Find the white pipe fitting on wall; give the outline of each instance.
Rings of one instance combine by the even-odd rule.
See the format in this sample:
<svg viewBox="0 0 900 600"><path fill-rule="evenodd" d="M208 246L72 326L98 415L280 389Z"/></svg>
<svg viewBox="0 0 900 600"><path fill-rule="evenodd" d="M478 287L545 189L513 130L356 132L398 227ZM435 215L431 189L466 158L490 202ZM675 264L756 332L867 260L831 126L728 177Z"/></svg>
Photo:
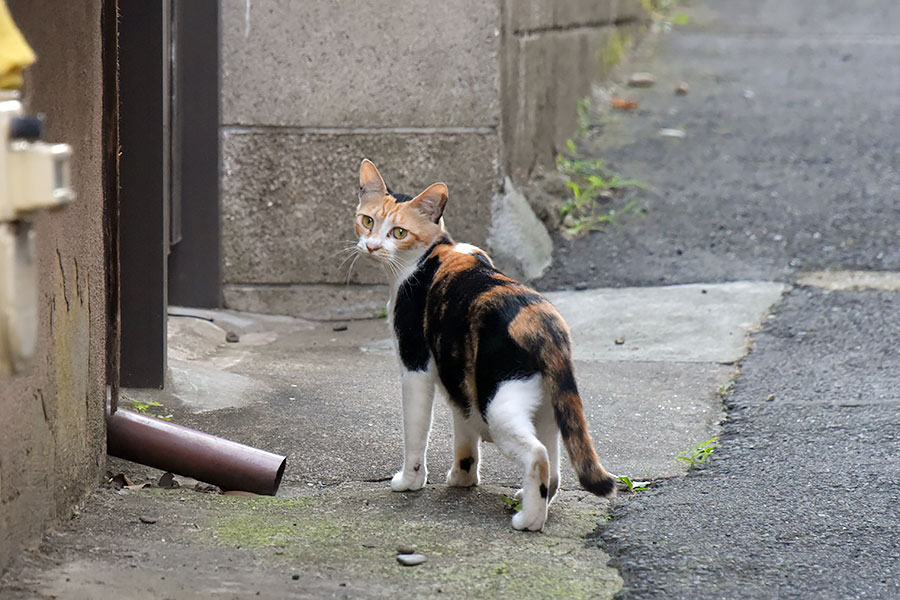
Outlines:
<svg viewBox="0 0 900 600"><path fill-rule="evenodd" d="M6 99L0 97L0 375L20 372L36 350L39 318L37 289L38 281L35 236L31 219L38 211L62 207L76 197L70 185L69 164L72 149L66 144L50 144L38 141L41 133L41 118L23 116L21 103L8 93Z"/></svg>

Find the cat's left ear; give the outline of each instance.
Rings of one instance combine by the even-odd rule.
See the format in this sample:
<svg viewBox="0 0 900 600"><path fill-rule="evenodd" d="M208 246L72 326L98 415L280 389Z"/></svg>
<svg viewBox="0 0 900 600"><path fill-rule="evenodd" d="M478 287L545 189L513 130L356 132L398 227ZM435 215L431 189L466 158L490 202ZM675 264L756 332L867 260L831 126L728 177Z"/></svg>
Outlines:
<svg viewBox="0 0 900 600"><path fill-rule="evenodd" d="M360 168L359 180L361 189L360 194L376 193L383 194L387 194L387 188L385 183L378 170L372 162L367 159L363 159Z"/></svg>
<svg viewBox="0 0 900 600"><path fill-rule="evenodd" d="M445 183L435 183L430 186L424 191L410 201L410 204L416 207L419 211L433 222L438 223L442 216L448 197L448 191Z"/></svg>

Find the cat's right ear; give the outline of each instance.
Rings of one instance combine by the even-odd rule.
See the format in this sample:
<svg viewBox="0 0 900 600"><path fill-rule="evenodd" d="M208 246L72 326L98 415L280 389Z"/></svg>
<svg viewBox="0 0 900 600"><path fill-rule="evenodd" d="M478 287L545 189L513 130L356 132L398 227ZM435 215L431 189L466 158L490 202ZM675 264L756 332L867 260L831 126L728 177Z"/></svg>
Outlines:
<svg viewBox="0 0 900 600"><path fill-rule="evenodd" d="M363 159L360 168L359 180L360 182L360 195L373 193L377 193L383 195L387 193L387 188L382 177L373 163L367 159Z"/></svg>
<svg viewBox="0 0 900 600"><path fill-rule="evenodd" d="M448 197L448 191L445 183L435 183L430 186L420 194L410 201L410 205L414 206L425 216L434 223L439 223L441 219Z"/></svg>

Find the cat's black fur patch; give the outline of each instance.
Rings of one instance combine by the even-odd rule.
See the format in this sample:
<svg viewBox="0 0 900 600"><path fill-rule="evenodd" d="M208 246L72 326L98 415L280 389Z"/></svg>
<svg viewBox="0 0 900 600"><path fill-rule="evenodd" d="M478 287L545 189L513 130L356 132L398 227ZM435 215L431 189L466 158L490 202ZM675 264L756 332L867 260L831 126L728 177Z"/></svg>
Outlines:
<svg viewBox="0 0 900 600"><path fill-rule="evenodd" d="M495 394L500 384L506 381L518 379L526 379L540 372L540 365L536 356L531 352L520 346L509 334L509 324L523 305L511 301L504 309L492 310L485 316L478 333L478 344L475 371L475 384L477 391L477 403L482 416L486 415L488 405Z"/></svg>
<svg viewBox="0 0 900 600"><path fill-rule="evenodd" d="M490 268L494 268L489 258L484 254L480 252L476 252L473 254L477 260L482 264L480 265Z"/></svg>
<svg viewBox="0 0 900 600"><path fill-rule="evenodd" d="M468 414L469 402L463 387L466 370L466 361L467 349L471 344L469 328L464 326L470 319L471 304L483 293L497 286L505 285L505 282L495 277L496 271L486 267L477 267L456 275L450 275L432 289L427 308L425 326L428 345L435 358L439 376L451 400Z"/></svg>
<svg viewBox="0 0 900 600"><path fill-rule="evenodd" d="M468 458L461 459L459 463L460 468L464 471L469 472L474 462L474 458L470 457L466 457Z"/></svg>
<svg viewBox="0 0 900 600"><path fill-rule="evenodd" d="M393 192L390 188L387 188L387 192L395 199L397 203L402 203L407 202L413 199L415 197L405 194Z"/></svg>
<svg viewBox="0 0 900 600"><path fill-rule="evenodd" d="M545 484L541 483L539 490L540 494L542 498L546 499L548 495L548 489Z"/></svg>
<svg viewBox="0 0 900 600"><path fill-rule="evenodd" d="M404 366L411 371L426 371L430 357L422 325L424 319L428 292L440 263L436 256L429 258L430 250L420 260L419 265L412 276L401 284L397 293L396 304L393 308L393 325L397 336L400 358ZM436 243L433 247L443 243L450 243L449 238L444 238Z"/></svg>

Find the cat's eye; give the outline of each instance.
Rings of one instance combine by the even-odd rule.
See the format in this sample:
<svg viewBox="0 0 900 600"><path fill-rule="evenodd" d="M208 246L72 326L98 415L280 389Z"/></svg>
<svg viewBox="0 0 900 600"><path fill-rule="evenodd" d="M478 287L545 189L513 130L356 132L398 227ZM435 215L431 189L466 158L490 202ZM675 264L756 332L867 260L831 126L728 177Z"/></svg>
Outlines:
<svg viewBox="0 0 900 600"><path fill-rule="evenodd" d="M408 235L408 231L400 227L396 227L392 229L391 234L394 238L399 240L404 238Z"/></svg>
<svg viewBox="0 0 900 600"><path fill-rule="evenodd" d="M374 220L372 217L365 215L364 214L361 218L361 222L364 227L368 229L372 228L374 224Z"/></svg>

